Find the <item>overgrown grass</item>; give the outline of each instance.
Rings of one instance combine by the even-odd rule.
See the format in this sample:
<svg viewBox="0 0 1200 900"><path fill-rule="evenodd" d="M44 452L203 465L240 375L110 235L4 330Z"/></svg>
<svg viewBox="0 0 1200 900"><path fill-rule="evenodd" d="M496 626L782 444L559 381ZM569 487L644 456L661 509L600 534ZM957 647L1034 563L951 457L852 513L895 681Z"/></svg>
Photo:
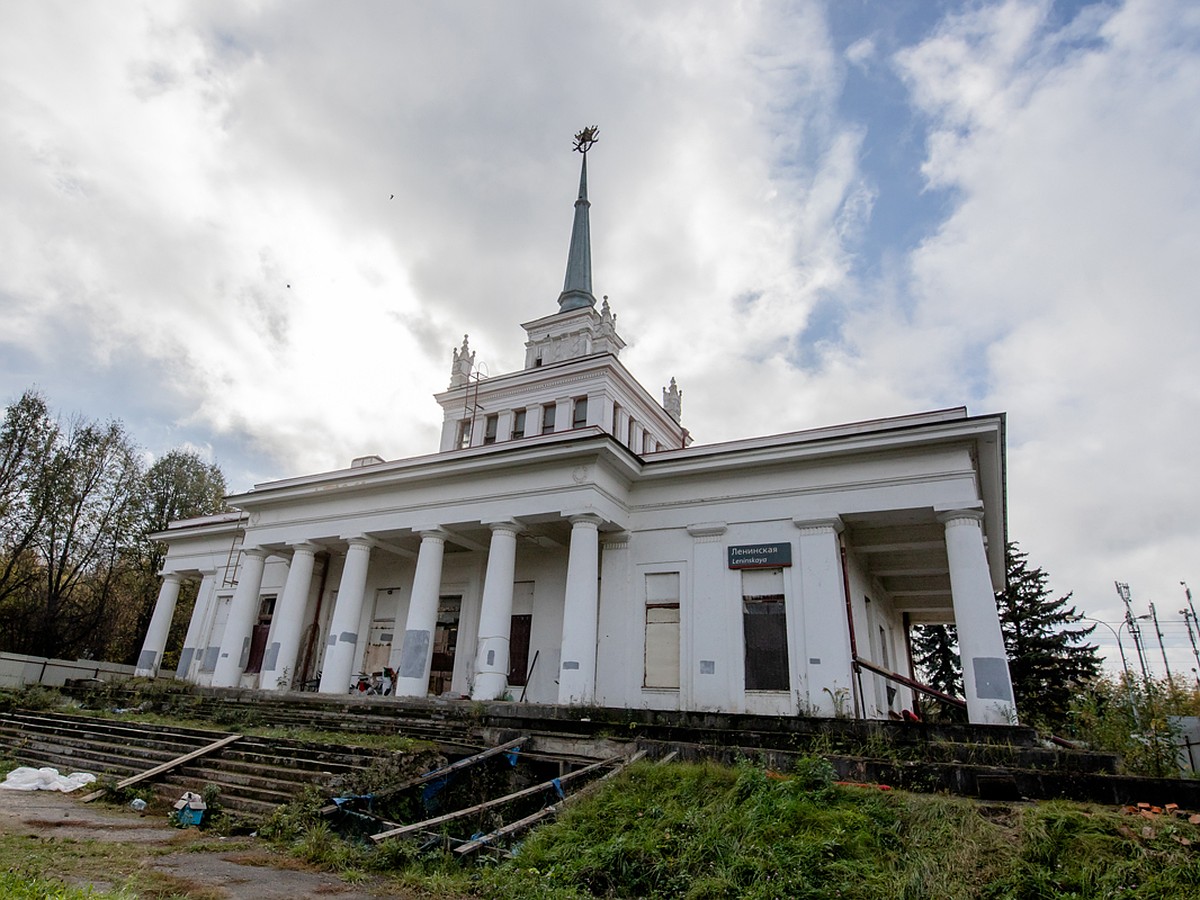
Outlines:
<svg viewBox="0 0 1200 900"><path fill-rule="evenodd" d="M136 900L136 895L123 889L115 891L99 891L71 886L55 880L23 874L16 871L0 872L0 895L8 900Z"/></svg>
<svg viewBox="0 0 1200 900"><path fill-rule="evenodd" d="M140 898L185 898L189 900L217 900L225 895L169 873L155 870L145 865L146 855L159 855L181 847L162 848L110 840L45 839L24 835L0 834L0 898L23 900L133 900ZM78 884L107 884L110 888L77 887Z"/></svg>
<svg viewBox="0 0 1200 900"><path fill-rule="evenodd" d="M376 847L340 838L315 812L322 798L277 813L259 832L311 864L354 877L368 873L388 874L397 885L433 897L472 895L491 898L566 900L595 897L683 898L697 900L721 898L845 898L849 900L1072 900L1107 897L1158 899L1200 897L1200 827L1166 814L1149 820L1115 809L1062 802L984 805L971 800L833 784L833 772L822 759L807 759L785 778L748 764L731 769L711 764L639 764L528 837L511 860L472 866L439 851L419 853L417 841L397 840Z"/></svg>
<svg viewBox="0 0 1200 900"><path fill-rule="evenodd" d="M853 900L940 898L1071 900L1094 897L1177 898L1200 896L1200 829L1179 818L1160 817L1152 823L1107 809L1063 803L987 807L968 800L833 785L816 763L806 762L795 778L780 781L750 766L732 770L709 765L640 766L526 841L513 860L482 872L480 886L487 897L564 899L597 896L664 898L847 898Z"/></svg>
<svg viewBox="0 0 1200 900"><path fill-rule="evenodd" d="M315 788L261 822L259 836L304 865L335 872L351 884L382 875L411 896L571 900L595 897L682 898L698 900L721 898L844 898L850 900L1077 900L1113 897L1147 900L1200 897L1200 827L1166 814L1147 819L1111 808L1059 802L984 805L973 800L837 785L826 761L811 757L783 776L749 764L727 769L713 764L637 764L525 839L512 860L464 863L444 851L421 853L418 841L394 840L379 845L343 836L317 813L327 796ZM201 896L162 882L150 883L142 847L86 841L51 842L0 834L0 871L11 869L27 880L46 876L107 881L128 892L110 896ZM195 848L255 852L249 839L222 846L195 834ZM16 887L0 896L74 899L87 894L19 893Z"/></svg>

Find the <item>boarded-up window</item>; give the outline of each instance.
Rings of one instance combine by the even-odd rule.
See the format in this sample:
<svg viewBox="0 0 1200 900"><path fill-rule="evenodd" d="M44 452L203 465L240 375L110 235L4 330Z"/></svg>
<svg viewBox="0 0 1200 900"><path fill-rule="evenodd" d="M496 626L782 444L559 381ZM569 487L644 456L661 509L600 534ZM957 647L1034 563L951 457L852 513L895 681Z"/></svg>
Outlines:
<svg viewBox="0 0 1200 900"><path fill-rule="evenodd" d="M678 572L649 573L645 576L646 604L644 686L648 688L679 689L680 651L680 611L679 596L680 576Z"/></svg>
<svg viewBox="0 0 1200 900"><path fill-rule="evenodd" d="M765 690L782 691L790 689L786 616L782 569L762 569L742 571L743 619L745 650L745 686L747 690Z"/></svg>

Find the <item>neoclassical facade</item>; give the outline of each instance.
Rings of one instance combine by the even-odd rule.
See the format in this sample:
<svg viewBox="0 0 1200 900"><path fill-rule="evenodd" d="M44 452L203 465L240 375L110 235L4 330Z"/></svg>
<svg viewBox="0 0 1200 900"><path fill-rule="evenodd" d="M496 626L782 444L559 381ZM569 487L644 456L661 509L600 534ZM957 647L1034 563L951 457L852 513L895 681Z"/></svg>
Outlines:
<svg viewBox="0 0 1200 900"><path fill-rule="evenodd" d="M402 460L358 459L347 469L264 484L228 499L236 513L174 523L156 538L169 544L161 592L140 660L139 673L157 674L182 579L200 580L199 592L175 675L204 685L344 694L358 676L392 675L395 697L455 696L546 703L797 715L889 717L912 705L909 626L921 623L954 623L960 640L969 718L976 723L1009 724L1017 716L994 597L1005 576L1004 416L970 416L960 408L707 445L694 444L681 422L682 396L673 379L658 401L622 366L615 315L592 295L585 153L565 281L556 312L523 324L528 336L524 369L495 377L478 377L467 338L453 353L449 389L435 396L445 416L438 453Z"/></svg>

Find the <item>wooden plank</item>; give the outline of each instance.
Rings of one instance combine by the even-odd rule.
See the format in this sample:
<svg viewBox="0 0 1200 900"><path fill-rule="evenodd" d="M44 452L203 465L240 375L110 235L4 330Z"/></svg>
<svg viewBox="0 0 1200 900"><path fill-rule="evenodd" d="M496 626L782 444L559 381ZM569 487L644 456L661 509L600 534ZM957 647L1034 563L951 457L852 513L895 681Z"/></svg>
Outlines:
<svg viewBox="0 0 1200 900"><path fill-rule="evenodd" d="M603 767L612 765L623 760L622 756L615 756L543 783L473 806L399 828L371 835L371 840L377 843L389 838L433 828L444 823L468 816L527 796L531 796L553 787L555 781L561 784Z"/></svg>
<svg viewBox="0 0 1200 900"><path fill-rule="evenodd" d="M117 783L114 787L121 789L151 778L198 758L211 753L243 737L239 734L228 735L217 741L134 776L129 777ZM84 796L81 802L90 802L104 795L107 790L99 790Z"/></svg>
<svg viewBox="0 0 1200 900"><path fill-rule="evenodd" d="M466 855L483 846L499 839L522 831L547 817L555 815L568 805L593 791L605 781L617 775L627 767L638 761L646 755L646 751L639 751L631 757L580 790L547 807L521 819L505 825L488 834L467 842L454 849L455 854Z"/></svg>
<svg viewBox="0 0 1200 900"><path fill-rule="evenodd" d="M456 772L519 746L528 740L528 735L489 749L436 770L429 772L398 785L374 792L375 799L382 798ZM329 815L339 808L338 804L328 804L319 810L320 815Z"/></svg>

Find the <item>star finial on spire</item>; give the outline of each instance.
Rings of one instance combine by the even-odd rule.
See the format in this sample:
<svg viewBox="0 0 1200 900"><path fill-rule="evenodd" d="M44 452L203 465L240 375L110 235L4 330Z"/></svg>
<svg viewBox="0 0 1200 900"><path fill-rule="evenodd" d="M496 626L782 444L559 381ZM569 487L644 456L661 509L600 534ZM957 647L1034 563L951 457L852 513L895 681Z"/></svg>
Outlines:
<svg viewBox="0 0 1200 900"><path fill-rule="evenodd" d="M575 143L574 150L585 155L599 139L599 131L598 126L592 126L586 127L574 136Z"/></svg>

